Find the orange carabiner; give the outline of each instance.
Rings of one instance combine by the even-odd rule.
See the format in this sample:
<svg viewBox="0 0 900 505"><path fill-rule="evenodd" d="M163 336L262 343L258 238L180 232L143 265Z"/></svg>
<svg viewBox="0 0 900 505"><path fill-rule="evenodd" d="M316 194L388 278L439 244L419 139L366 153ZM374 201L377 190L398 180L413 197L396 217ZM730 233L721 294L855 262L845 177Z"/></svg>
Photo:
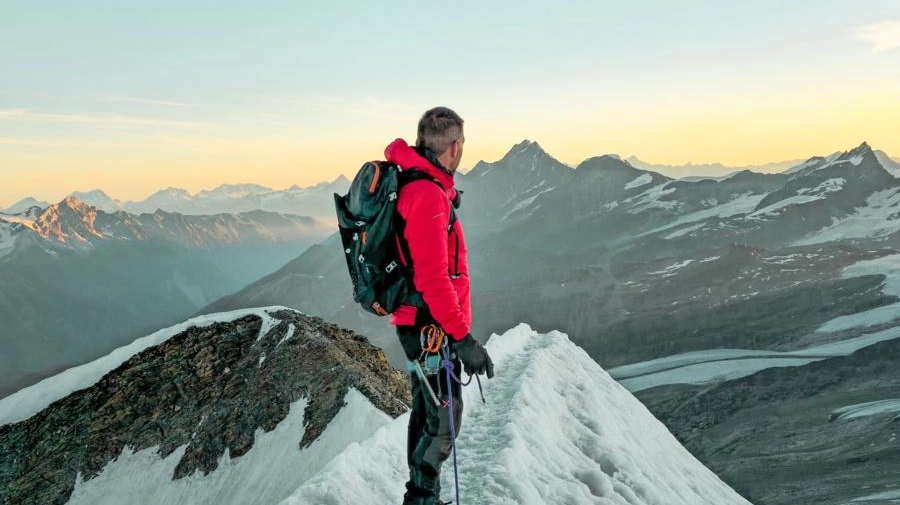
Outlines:
<svg viewBox="0 0 900 505"><path fill-rule="evenodd" d="M437 353L440 351L445 335L444 331L439 326L431 324L422 328L420 336L420 342L423 352L432 353Z"/></svg>

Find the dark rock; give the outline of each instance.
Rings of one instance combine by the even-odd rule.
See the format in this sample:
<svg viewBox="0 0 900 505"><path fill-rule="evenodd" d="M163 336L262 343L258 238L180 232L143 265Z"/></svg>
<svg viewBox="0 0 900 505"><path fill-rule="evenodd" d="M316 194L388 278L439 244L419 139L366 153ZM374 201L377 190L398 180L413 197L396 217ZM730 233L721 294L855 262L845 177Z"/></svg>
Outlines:
<svg viewBox="0 0 900 505"><path fill-rule="evenodd" d="M263 320L255 314L201 328L192 327L134 356L92 386L65 397L29 419L0 427L0 504L62 504L68 500L79 472L86 481L93 478L126 447L136 451L159 446L159 455L164 458L183 445L187 447L172 476L175 480L199 471L205 474L216 469L220 457L228 450L231 457L239 457L253 448L255 430L270 431L287 416L291 402L307 398L302 448L314 443L344 404L344 398L350 387L359 390L378 408L396 418L409 403L406 375L390 367L383 353L360 336L322 320L287 310L269 313L278 323L258 339Z"/></svg>

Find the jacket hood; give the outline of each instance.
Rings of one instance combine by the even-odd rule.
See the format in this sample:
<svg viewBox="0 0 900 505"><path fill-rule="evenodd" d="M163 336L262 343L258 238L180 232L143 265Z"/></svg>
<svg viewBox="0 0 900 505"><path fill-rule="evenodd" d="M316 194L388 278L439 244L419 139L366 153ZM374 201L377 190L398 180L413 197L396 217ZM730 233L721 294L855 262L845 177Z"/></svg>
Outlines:
<svg viewBox="0 0 900 505"><path fill-rule="evenodd" d="M438 180L445 190L449 198L454 201L457 197L457 193L454 186L454 177L438 164L431 162L427 157L423 156L415 149L407 144L405 140L397 138L387 146L384 153L387 160L396 164L403 170L415 169L424 172Z"/></svg>

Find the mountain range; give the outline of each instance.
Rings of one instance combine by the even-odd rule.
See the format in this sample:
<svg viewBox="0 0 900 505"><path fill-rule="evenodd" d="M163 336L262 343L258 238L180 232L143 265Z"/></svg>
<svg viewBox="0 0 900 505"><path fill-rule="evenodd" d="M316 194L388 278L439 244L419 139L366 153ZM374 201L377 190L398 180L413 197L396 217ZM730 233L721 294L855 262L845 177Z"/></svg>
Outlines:
<svg viewBox="0 0 900 505"><path fill-rule="evenodd" d="M103 354L151 330L183 319L208 303L284 265L287 261L331 233L330 227L311 218L256 211L234 215L188 216L160 211L150 214L106 213L73 197L44 208L32 207L17 215L0 214L0 344L5 349L0 358L0 397L57 370Z"/></svg>
<svg viewBox="0 0 900 505"><path fill-rule="evenodd" d="M458 214L467 232L473 293L473 334L481 338L524 321L539 331L563 330L596 361L636 388L636 394L690 447L704 449L694 453L743 494L760 503L837 503L867 486L885 489L885 476L876 473L879 462L894 461L900 446L891 442L889 457L877 446L861 451L855 489L846 481L840 489L824 484L839 473L804 473L820 453L795 454L779 440L792 436L792 425L764 424L750 413L781 412L774 397L756 396L734 409L732 396L745 394L744 377L789 365L773 387L786 393L820 361L838 363L871 345L900 336L900 218L900 181L884 155L864 143L850 150L811 158L777 174L743 171L719 178L677 180L609 155L590 158L573 168L557 161L535 142L524 141L495 163L481 162L455 180L464 195ZM394 366L403 366L403 356L391 327L381 319L369 317L353 302L339 242L334 236L312 247L277 272L209 305L201 313L279 303L355 329L383 348ZM897 397L890 388L866 394L851 382L837 383L819 401L822 408L833 410ZM674 410L695 396L699 402L714 387L718 391L713 408L722 410L710 425L685 424ZM756 434L723 454L734 418L746 419L746 432ZM857 439L832 436L829 440L817 439L825 451L836 451ZM755 467L738 463L760 446L772 452ZM619 375L623 367L648 367L661 359L667 370ZM868 380L890 383L889 369L874 367ZM875 425L857 424L840 425L874 435ZM868 420L884 423L883 415Z"/></svg>
<svg viewBox="0 0 900 505"><path fill-rule="evenodd" d="M110 214L121 211L137 215L147 213L153 214L158 210L186 215L236 214L260 210L269 212L312 217L326 223L336 222L332 194L346 192L351 182L345 177L340 176L334 180L303 188L295 185L285 190L278 190L255 184L223 184L214 189L201 191L193 195L186 190L178 188L168 188L158 191L141 201L122 201L112 198L100 189L83 192L74 192L69 196ZM1 212L9 214L21 213L32 207L46 208L50 204L27 197Z"/></svg>
<svg viewBox="0 0 900 505"><path fill-rule="evenodd" d="M494 163L481 162L456 177L457 187L465 192L459 214L469 241L475 335L482 340L524 321L541 333L559 329L631 391L701 460L744 496L759 504L817 503L842 504L855 499L888 500L897 475L882 470L900 463L900 445L892 435L900 393L890 361L900 330L900 190L897 166L890 157L864 143L852 149L813 157L778 173L736 172L723 177L675 179L610 155L591 157L573 168L558 161L535 142L523 141ZM384 319L370 317L352 301L343 252L333 233L272 273L204 307L199 314L263 306L286 306L351 328L385 350L388 360L400 369L405 365L393 331ZM69 251L91 250L106 242L78 223L104 221L99 210L94 217L48 220L47 237L68 237ZM0 244L14 244L12 232L22 233L42 209L31 209L8 220Z"/></svg>

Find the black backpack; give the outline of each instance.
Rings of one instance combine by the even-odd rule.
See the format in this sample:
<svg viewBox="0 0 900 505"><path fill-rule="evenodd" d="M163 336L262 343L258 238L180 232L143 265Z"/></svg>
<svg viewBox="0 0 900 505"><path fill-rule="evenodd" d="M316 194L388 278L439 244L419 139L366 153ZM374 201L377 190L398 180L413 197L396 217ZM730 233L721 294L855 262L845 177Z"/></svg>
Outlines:
<svg viewBox="0 0 900 505"><path fill-rule="evenodd" d="M382 161L374 161L363 164L351 184L348 194L344 196L334 194L340 236L353 288L353 297L366 311L381 316L389 315L403 303L424 306L421 295L416 292L411 277L412 267L410 258L402 232L405 225L396 210L400 188L411 181L421 179L429 180L440 186L440 182L423 172L416 170L401 170L396 164ZM457 218L451 205L450 230ZM403 253L407 261L401 259Z"/></svg>

